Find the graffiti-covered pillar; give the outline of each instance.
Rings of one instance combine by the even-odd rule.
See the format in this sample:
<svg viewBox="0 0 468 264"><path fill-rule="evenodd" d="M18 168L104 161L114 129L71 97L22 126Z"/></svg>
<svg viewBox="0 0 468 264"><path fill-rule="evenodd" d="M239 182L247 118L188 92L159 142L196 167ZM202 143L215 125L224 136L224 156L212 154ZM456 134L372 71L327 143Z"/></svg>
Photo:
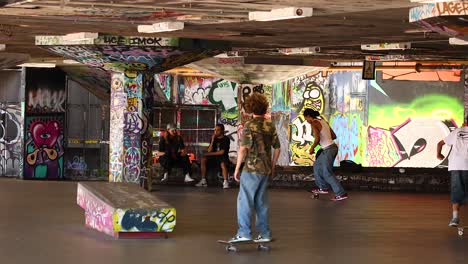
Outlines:
<svg viewBox="0 0 468 264"><path fill-rule="evenodd" d="M66 78L64 73L59 69L48 69L28 68L26 71L25 103L24 134L24 169L23 174L25 179L51 179L55 180L64 178L64 162L65 146L64 142L65 116L67 104L66 101Z"/></svg>
<svg viewBox="0 0 468 264"><path fill-rule="evenodd" d="M468 114L468 69L465 69L464 72L464 116L465 118Z"/></svg>
<svg viewBox="0 0 468 264"><path fill-rule="evenodd" d="M148 123L144 108L144 75L134 71L126 71L123 73L112 73L111 90L110 125L110 143L109 182L138 182L142 171L142 167L147 164L148 154L148 142L142 141L142 137L147 131ZM144 152L141 145L144 145ZM146 170L143 167L143 174Z"/></svg>
<svg viewBox="0 0 468 264"><path fill-rule="evenodd" d="M149 164L145 159L151 155L151 146L145 138L151 138L148 134L148 118L144 115L145 102L152 101L144 98L145 74L155 74L219 54L230 49L230 43L222 41L209 41L193 39L150 37L101 35L93 39L66 40L61 36L36 36L36 45L61 56L75 60L92 67L111 72L111 100L109 180L113 182L137 182L150 170L146 169ZM156 97L152 95L147 98Z"/></svg>

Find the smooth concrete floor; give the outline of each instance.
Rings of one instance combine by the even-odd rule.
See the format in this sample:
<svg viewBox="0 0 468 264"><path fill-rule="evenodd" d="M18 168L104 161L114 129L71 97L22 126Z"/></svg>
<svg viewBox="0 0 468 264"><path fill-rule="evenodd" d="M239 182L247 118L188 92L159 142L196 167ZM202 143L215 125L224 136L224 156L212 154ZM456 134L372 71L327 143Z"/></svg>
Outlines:
<svg viewBox="0 0 468 264"><path fill-rule="evenodd" d="M191 263L340 263L467 263L468 235L459 238L456 229L447 226L451 214L448 194L422 194L367 192L350 192L350 199L338 203L329 201L325 195L318 200L309 199L310 195L303 190L270 189L271 225L275 241L270 252L257 251L254 246L244 245L238 253L228 253L216 240L229 238L236 233L236 200L238 189L203 188L167 186L158 186L159 190L152 192L177 208L177 222L175 232L167 239L133 239L117 240L85 227L83 210L76 204L76 182L64 182L23 181L12 179L0 179L0 264L41 263ZM460 217L468 224L468 214L465 209Z"/></svg>

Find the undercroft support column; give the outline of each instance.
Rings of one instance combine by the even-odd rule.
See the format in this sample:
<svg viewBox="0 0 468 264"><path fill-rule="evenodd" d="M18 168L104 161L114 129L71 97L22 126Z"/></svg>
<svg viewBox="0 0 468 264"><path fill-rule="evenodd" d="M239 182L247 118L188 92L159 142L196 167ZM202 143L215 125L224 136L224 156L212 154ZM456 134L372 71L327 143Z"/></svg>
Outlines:
<svg viewBox="0 0 468 264"><path fill-rule="evenodd" d="M151 153L151 132L148 128L148 123L149 111L145 109L151 109L146 106L149 100L145 100L144 86L152 84L152 77L145 78L144 74L133 71L126 71L122 73L112 73L111 86L110 127L109 154L110 152L109 169L109 182L138 182L147 175Z"/></svg>
<svg viewBox="0 0 468 264"><path fill-rule="evenodd" d="M464 70L464 116L465 118L468 114L468 68Z"/></svg>

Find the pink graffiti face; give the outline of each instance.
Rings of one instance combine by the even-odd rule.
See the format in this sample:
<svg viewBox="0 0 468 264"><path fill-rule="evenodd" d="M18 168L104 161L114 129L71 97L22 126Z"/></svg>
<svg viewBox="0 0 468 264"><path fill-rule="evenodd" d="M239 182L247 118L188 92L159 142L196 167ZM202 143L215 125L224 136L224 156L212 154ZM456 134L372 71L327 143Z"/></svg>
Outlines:
<svg viewBox="0 0 468 264"><path fill-rule="evenodd" d="M60 133L60 127L58 121L50 121L46 123L39 121L32 123L30 129L31 135L36 146L39 147L47 147L52 148L56 144L58 137Z"/></svg>

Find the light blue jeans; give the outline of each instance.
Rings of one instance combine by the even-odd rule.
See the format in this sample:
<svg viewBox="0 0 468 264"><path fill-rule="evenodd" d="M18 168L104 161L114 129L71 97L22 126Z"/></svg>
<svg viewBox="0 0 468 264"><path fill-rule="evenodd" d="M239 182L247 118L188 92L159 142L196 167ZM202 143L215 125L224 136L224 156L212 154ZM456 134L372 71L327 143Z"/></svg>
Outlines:
<svg viewBox="0 0 468 264"><path fill-rule="evenodd" d="M314 177L317 185L319 189L326 189L330 186L336 195L342 195L346 193L344 189L340 183L336 178L333 171L333 164L338 152L338 148L336 144L333 145L323 150L323 151L316 160L313 166Z"/></svg>
<svg viewBox="0 0 468 264"><path fill-rule="evenodd" d="M271 232L269 226L269 202L267 189L269 177L256 175L248 172L242 172L240 179L240 186L237 203L237 212L239 229L238 230L237 235L252 239L251 228L251 222L252 210L255 209L256 215L256 231L265 238L271 238Z"/></svg>

